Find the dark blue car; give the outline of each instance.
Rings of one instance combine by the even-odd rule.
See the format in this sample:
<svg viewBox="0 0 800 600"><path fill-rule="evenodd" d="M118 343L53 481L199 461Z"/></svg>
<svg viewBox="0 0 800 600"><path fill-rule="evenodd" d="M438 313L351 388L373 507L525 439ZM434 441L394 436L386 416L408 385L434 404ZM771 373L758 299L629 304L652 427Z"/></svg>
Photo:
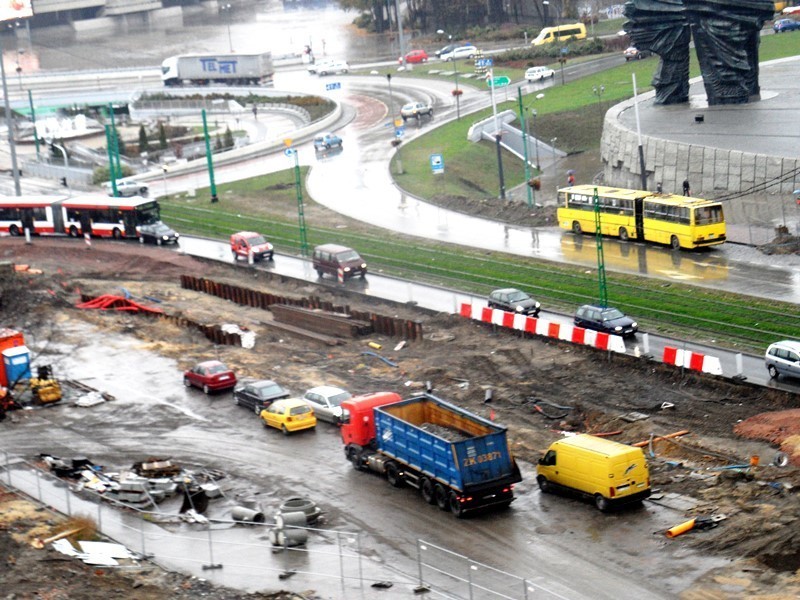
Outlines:
<svg viewBox="0 0 800 600"><path fill-rule="evenodd" d="M800 21L796 21L788 18L783 18L785 19L780 19L774 22L773 27L775 33L779 33L789 31L800 29Z"/></svg>

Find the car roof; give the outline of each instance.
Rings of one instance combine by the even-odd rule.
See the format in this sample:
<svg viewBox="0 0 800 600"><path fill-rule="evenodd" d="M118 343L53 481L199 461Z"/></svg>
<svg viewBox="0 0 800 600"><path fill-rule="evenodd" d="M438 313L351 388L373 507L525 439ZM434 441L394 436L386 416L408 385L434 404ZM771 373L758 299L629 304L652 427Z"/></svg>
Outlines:
<svg viewBox="0 0 800 600"><path fill-rule="evenodd" d="M788 340L783 340L770 344L769 348L778 347L783 347L792 350L796 352L800 352L800 341Z"/></svg>
<svg viewBox="0 0 800 600"><path fill-rule="evenodd" d="M197 364L198 367L208 367L221 365L227 368L225 364L220 361L216 360L207 360L209 361L204 361Z"/></svg>
<svg viewBox="0 0 800 600"><path fill-rule="evenodd" d="M337 244L330 243L328 244L323 244L315 247L315 250L325 251L335 253L341 252L342 251L351 250L351 248Z"/></svg>
<svg viewBox="0 0 800 600"><path fill-rule="evenodd" d="M326 385L321 386L317 386L313 388L308 389L306 393L316 393L325 396L334 395L343 392L347 391L338 387Z"/></svg>
<svg viewBox="0 0 800 600"><path fill-rule="evenodd" d="M256 232L248 231L241 231L234 234L233 235L243 236L245 237L257 236L262 235Z"/></svg>
<svg viewBox="0 0 800 600"><path fill-rule="evenodd" d="M516 292L521 291L515 288L501 288L503 289L498 289L493 291L492 293L507 293Z"/></svg>
<svg viewBox="0 0 800 600"><path fill-rule="evenodd" d="M306 402L299 398L287 398L285 399L280 399L273 402L272 406L280 408L283 407L308 406Z"/></svg>
<svg viewBox="0 0 800 600"><path fill-rule="evenodd" d="M603 306L591 304L585 304L587 305L583 305L579 308L588 308L603 311L617 308L610 306Z"/></svg>

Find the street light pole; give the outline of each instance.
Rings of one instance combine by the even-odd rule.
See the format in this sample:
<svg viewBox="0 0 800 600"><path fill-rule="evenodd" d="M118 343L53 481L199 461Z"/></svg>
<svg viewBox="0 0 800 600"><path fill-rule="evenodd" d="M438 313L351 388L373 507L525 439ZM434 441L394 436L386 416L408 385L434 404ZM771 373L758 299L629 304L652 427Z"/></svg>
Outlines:
<svg viewBox="0 0 800 600"><path fill-rule="evenodd" d="M395 0L395 9L398 27L399 44L400 50L401 59L403 70L407 67L405 53L405 48L404 44L402 22L402 18L400 10L400 0Z"/></svg>
<svg viewBox="0 0 800 600"><path fill-rule="evenodd" d="M557 136L550 139L550 143L553 156L553 172L555 183L556 189L556 193L559 187L558 182L558 176L556 168L556 149L555 144L557 140Z"/></svg>
<svg viewBox="0 0 800 600"><path fill-rule="evenodd" d="M458 84L458 77L457 62L455 58L453 60L455 89L454 89L453 93L456 102L457 120L460 120L460 99L461 91ZM442 35L445 33L442 29L437 30L437 34ZM448 41L452 42L452 34L448 34Z"/></svg>
<svg viewBox="0 0 800 600"><path fill-rule="evenodd" d="M69 196L70 197L72 196L68 181L69 171L69 164L68 155L65 147L61 145L51 142L52 147L58 150L62 153L64 159L65 169L65 175L64 179L65 187L67 187Z"/></svg>
<svg viewBox="0 0 800 600"><path fill-rule="evenodd" d="M544 21L544 26L546 27L548 23L548 18L549 8L550 2L547 0L543 0L542 4L544 9L544 13L543 17Z"/></svg>
<svg viewBox="0 0 800 600"><path fill-rule="evenodd" d="M5 71L4 62L0 58L0 77L2 80L2 88L4 99L4 105L7 129L8 133L9 148L11 157L11 163L15 188L15 195L20 196L21 192L19 172L17 162L17 157L13 129L13 121L9 98ZM3 49L1 39L0 42L0 57L2 57Z"/></svg>
<svg viewBox="0 0 800 600"><path fill-rule="evenodd" d="M231 15L232 5L228 3L222 6L221 10L225 11L227 19L227 29L229 44L229 50L232 54L234 51L232 44L231 29Z"/></svg>
<svg viewBox="0 0 800 600"><path fill-rule="evenodd" d="M600 114L601 124L602 124L603 115L602 106L602 96L605 90L604 85L600 85L599 87L595 85L592 89L593 93L598 99L598 105Z"/></svg>

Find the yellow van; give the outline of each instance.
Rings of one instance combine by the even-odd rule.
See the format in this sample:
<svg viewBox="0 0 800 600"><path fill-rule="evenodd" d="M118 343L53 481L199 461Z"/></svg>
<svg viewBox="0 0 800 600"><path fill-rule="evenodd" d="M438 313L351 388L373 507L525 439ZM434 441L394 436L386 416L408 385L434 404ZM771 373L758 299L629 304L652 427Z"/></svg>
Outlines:
<svg viewBox="0 0 800 600"><path fill-rule="evenodd" d="M537 481L541 491L546 493L561 490L577 492L581 495L592 498L599 510L606 511L614 506L638 502L648 497L651 493L648 467L642 449L587 434L583 434L564 438L554 442L538 462L537 471Z"/></svg>
<svg viewBox="0 0 800 600"><path fill-rule="evenodd" d="M575 23L571 24L561 25L554 27L544 27L537 36L530 44L537 46L554 42L562 42L574 39L575 41L587 38L587 32L584 23Z"/></svg>

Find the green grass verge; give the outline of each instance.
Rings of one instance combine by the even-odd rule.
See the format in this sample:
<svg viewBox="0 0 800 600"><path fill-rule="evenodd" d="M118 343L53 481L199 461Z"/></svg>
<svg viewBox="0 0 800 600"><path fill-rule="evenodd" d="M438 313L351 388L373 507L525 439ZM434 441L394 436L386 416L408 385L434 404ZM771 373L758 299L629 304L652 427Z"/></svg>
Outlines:
<svg viewBox="0 0 800 600"><path fill-rule="evenodd" d="M310 246L333 241L357 248L369 263L371 272L382 272L403 278L437 284L483 295L496 288L517 287L527 291L543 302L545 308L571 312L579 305L597 299L596 270L504 254L473 250L397 235L387 238L380 229L366 232L331 228L307 218L307 235ZM640 277L608 273L609 296L613 304L638 319L643 330L696 339L712 340L739 350L759 352L774 339L795 336L800 327L800 316L793 305ZM166 198L161 201L163 219L182 232L226 240L231 233L240 230L254 230L266 234L281 252L299 253L299 229L297 221L285 218L297 204L293 169L217 187L220 203L208 203L209 190L199 190L196 198Z"/></svg>

